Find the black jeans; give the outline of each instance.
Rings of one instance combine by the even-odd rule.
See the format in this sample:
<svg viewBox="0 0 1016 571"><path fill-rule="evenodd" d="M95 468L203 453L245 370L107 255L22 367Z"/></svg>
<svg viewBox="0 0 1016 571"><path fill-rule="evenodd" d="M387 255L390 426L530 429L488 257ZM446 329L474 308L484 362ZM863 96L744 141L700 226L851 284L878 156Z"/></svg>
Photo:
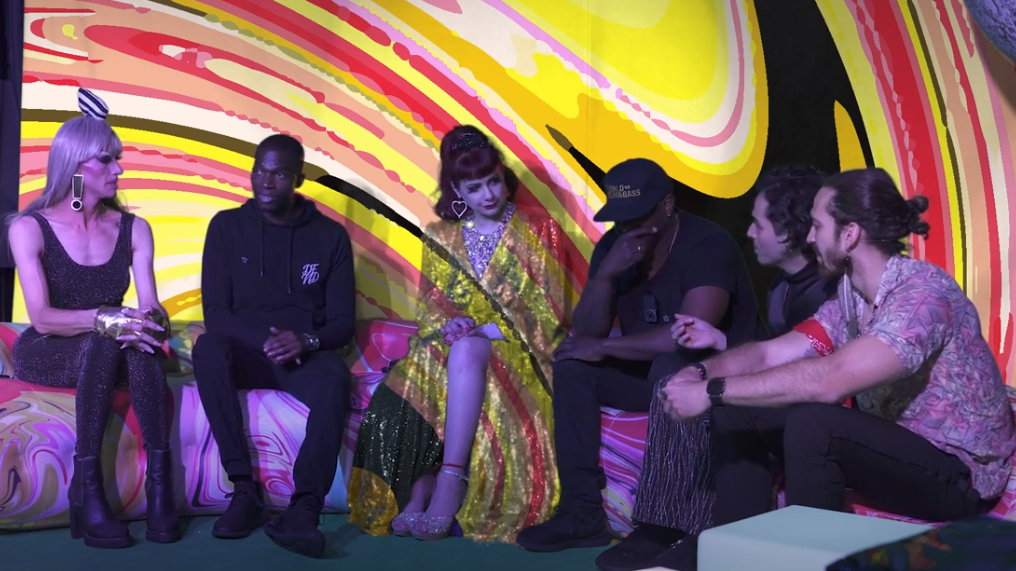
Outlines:
<svg viewBox="0 0 1016 571"><path fill-rule="evenodd" d="M893 422L841 405L803 404L787 408L718 407L713 410L712 451L717 496L713 514L713 524L719 526L767 512L771 506L773 483L769 453L784 460L787 504L842 511L846 488L851 488L868 500L873 508L924 520L945 521L989 512L995 502L983 500L972 486L969 468L955 456L938 449L924 438Z"/></svg>
<svg viewBox="0 0 1016 571"><path fill-rule="evenodd" d="M667 354L656 358L651 364L615 360L596 363L572 360L553 363L553 398L555 445L561 490L560 511L595 517L602 512L601 490L606 486L606 477L599 463L601 440L601 426L600 407L605 406L631 412L647 412L653 399L657 380L679 369L684 360L679 354Z"/></svg>
<svg viewBox="0 0 1016 571"><path fill-rule="evenodd" d="M338 458L345 427L345 417L348 401L350 374L348 367L338 354L330 351L321 351L302 357L302 365L288 364L281 366L272 364L262 352L249 347L228 336L207 332L199 336L192 351L194 371L200 397L214 438L219 447L222 464L231 480L252 475L251 459L238 393L240 389L279 389L293 395L309 408L305 438L299 450L293 471L295 488L294 495L313 494L322 500L330 489L336 474Z"/></svg>

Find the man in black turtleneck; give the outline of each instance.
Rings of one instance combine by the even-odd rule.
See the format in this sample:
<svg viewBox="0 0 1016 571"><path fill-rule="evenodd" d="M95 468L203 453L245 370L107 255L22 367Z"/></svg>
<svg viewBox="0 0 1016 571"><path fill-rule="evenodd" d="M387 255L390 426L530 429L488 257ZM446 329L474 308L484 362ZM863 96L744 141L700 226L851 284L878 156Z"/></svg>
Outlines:
<svg viewBox="0 0 1016 571"><path fill-rule="evenodd" d="M234 487L228 509L213 525L212 536L234 539L248 536L255 529L265 524L265 534L282 547L314 558L323 555L324 539L318 528L319 515L335 476L345 419L351 372L337 351L353 339L355 298L351 242L344 227L320 213L313 203L295 192L303 181L304 150L300 142L286 135L272 135L257 147L251 178L253 197L240 207L217 213L209 224L202 263L201 291L206 330L196 341L192 355L199 394L225 470ZM295 488L288 509L272 522L251 464L248 440L237 391L256 387L286 391L309 407L305 438L296 457L293 474Z"/></svg>
<svg viewBox="0 0 1016 571"><path fill-rule="evenodd" d="M597 565L607 571L626 571L654 567L677 569L694 568L695 543L682 540L689 535L696 535L711 526L713 500L711 464L708 460L709 441L666 438L667 432L656 431L665 438L654 438L652 432L647 436L645 459L632 518L637 527L623 542L599 555ZM780 168L765 172L755 184L751 226L747 232L760 265L780 268L780 274L769 290L767 310L770 337L778 337L812 316L823 303L835 295L838 276L821 275L807 240L811 224L810 210L824 179L820 172L806 168ZM687 348L725 350L727 345L726 335L709 325L694 318L677 321L674 327L678 342ZM692 320L694 333L687 338L679 329Z"/></svg>
<svg viewBox="0 0 1016 571"><path fill-rule="evenodd" d="M755 254L760 264L780 268L780 274L770 288L767 313L770 336L774 338L783 335L815 313L820 305L835 294L839 276L821 275L813 254L806 240L811 225L810 210L816 194L821 187L823 179L820 173L811 169L783 168L768 172L756 183L756 194L748 236L753 242Z"/></svg>

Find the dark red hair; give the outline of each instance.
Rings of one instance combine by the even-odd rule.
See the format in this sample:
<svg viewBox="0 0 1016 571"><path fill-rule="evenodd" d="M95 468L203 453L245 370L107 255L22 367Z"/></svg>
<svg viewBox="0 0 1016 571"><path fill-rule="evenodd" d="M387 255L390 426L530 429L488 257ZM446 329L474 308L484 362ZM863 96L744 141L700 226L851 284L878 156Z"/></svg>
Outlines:
<svg viewBox="0 0 1016 571"><path fill-rule="evenodd" d="M439 175L440 196L434 208L437 215L442 219L451 220L459 219L451 205L459 198L454 187L462 181L483 178L492 174L500 168L502 172L503 182L507 190L507 199L513 202L519 183L517 176L504 162L503 155L479 129L471 125L460 125L455 127L443 137L440 149L441 163Z"/></svg>

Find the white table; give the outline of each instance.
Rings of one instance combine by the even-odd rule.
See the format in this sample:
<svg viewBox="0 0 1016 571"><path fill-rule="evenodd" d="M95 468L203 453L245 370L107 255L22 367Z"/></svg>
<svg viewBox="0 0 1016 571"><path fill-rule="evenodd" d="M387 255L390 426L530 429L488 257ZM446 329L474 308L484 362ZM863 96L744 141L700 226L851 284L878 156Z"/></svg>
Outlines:
<svg viewBox="0 0 1016 571"><path fill-rule="evenodd" d="M698 547L698 571L824 571L829 564L855 552L920 534L931 527L858 515L796 506L791 506L737 522L707 530L700 535Z"/></svg>

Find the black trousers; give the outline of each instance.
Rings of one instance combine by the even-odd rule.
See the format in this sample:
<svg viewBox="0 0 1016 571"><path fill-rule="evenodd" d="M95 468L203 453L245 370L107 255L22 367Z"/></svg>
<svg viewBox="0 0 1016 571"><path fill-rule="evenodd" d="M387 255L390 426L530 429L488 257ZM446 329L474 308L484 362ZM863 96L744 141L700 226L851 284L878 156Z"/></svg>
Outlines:
<svg viewBox="0 0 1016 571"><path fill-rule="evenodd" d="M320 351L304 357L301 364L274 365L261 351L251 348L228 336L207 332L198 337L192 352L195 376L200 397L208 419L212 434L219 446L222 464L230 480L252 476L251 458L238 393L239 389L270 389L281 390L293 395L309 408L305 438L298 453L293 472L295 487L294 496L312 494L323 500L334 480L345 424L345 417L348 401L350 374L348 367L338 354L330 351Z"/></svg>
<svg viewBox="0 0 1016 571"><path fill-rule="evenodd" d="M785 467L787 504L839 511L843 510L846 488L851 488L868 500L873 508L924 520L945 521L989 512L995 502L982 500L972 485L970 471L958 458L939 449L922 437L895 423L855 409L825 404L804 404L786 408L719 407L712 410L712 454L715 471L716 499L713 516L715 526L723 525L769 511L772 499L773 479L769 457L770 453L782 459Z"/></svg>
<svg viewBox="0 0 1016 571"><path fill-rule="evenodd" d="M554 394L553 398L555 445L561 491L560 510L595 518L602 510L601 490L606 486L606 477L598 462L601 440L600 406L605 406L631 412L648 412L654 396L656 381L680 368L683 358L678 354L667 354L656 358L651 364L614 360L594 363L572 360L558 362L553 365Z"/></svg>

